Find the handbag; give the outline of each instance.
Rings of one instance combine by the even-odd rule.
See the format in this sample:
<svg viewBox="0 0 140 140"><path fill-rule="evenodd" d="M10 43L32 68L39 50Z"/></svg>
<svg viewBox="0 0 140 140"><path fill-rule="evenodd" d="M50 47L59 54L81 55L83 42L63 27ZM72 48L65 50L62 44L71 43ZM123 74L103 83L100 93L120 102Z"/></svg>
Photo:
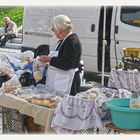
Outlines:
<svg viewBox="0 0 140 140"><path fill-rule="evenodd" d="M63 97L66 94L70 94L70 92L74 76L74 75L76 71L76 69L71 69L66 71L64 70L59 69L55 67L49 65L47 70L46 77L46 87L48 91L59 95Z"/></svg>

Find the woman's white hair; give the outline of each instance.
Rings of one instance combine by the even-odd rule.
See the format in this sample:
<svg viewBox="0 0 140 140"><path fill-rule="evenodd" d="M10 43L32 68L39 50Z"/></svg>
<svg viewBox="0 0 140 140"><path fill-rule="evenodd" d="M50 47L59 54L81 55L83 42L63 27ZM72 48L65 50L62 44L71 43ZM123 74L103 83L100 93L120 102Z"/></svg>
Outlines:
<svg viewBox="0 0 140 140"><path fill-rule="evenodd" d="M73 26L71 20L68 16L64 15L58 15L53 18L52 23L55 29L58 30L68 31L68 32L72 30Z"/></svg>

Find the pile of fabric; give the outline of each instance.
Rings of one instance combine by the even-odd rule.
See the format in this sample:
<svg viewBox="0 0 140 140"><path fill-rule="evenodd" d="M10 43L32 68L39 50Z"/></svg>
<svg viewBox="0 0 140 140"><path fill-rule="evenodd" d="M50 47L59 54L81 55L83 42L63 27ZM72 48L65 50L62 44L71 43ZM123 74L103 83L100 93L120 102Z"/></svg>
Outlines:
<svg viewBox="0 0 140 140"><path fill-rule="evenodd" d="M110 112L105 105L105 102L113 98L125 98L130 97L132 93L127 90L123 89L119 89L117 90L109 88L103 87L105 88L92 88L84 92L79 93L77 96L73 96L67 95L64 96L61 101L58 105L55 111L55 114L52 121L51 127L59 134L72 134L76 132L77 131L84 130L82 129L86 130L90 128L102 128L107 124L111 122L111 116ZM97 97L96 95L94 99L86 99L82 97L84 96L82 95L87 94L92 92L97 93Z"/></svg>

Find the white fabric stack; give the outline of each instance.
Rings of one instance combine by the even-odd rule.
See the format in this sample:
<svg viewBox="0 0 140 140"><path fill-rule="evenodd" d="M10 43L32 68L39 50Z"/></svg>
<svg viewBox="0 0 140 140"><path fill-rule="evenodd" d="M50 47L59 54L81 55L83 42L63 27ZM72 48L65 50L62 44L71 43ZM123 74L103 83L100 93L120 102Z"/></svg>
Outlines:
<svg viewBox="0 0 140 140"><path fill-rule="evenodd" d="M66 94L61 101L56 109L55 114L53 118L51 126L56 132L57 133L73 133L76 131L82 130L82 129L86 130L87 129L96 127L100 128L103 127L102 124L101 120L98 114L96 102L95 104L94 100L89 99L85 99L73 96Z"/></svg>
<svg viewBox="0 0 140 140"><path fill-rule="evenodd" d="M113 87L119 89L125 89L131 91L140 91L140 72L139 72L136 70L130 70L126 71L122 70L112 70L110 75L108 83L108 87Z"/></svg>

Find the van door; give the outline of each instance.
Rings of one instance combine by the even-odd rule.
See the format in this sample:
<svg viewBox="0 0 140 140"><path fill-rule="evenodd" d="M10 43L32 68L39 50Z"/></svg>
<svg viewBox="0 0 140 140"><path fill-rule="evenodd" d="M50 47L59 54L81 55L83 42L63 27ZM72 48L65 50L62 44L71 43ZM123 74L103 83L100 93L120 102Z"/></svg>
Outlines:
<svg viewBox="0 0 140 140"><path fill-rule="evenodd" d="M24 13L23 28L23 47L36 48L40 45L45 44L50 44L50 40L52 36L51 31L51 21L54 15L53 8L51 7L44 7L32 6L28 6L30 7L25 7Z"/></svg>
<svg viewBox="0 0 140 140"><path fill-rule="evenodd" d="M104 65L105 63L104 70L106 72L110 72L110 50L111 34L110 36L111 32L111 25L112 13L113 7L111 6L106 6L106 17L105 32L105 38L107 42L107 45L105 47L105 60ZM105 6L101 7L100 12L99 26L98 35L98 71L102 71L102 52L103 42L102 44L103 40L103 28L104 24L103 26L104 22L104 7Z"/></svg>
<svg viewBox="0 0 140 140"><path fill-rule="evenodd" d="M122 49L126 47L140 47L140 7L136 6L119 6L121 7L117 7L116 12L115 30L115 39L114 37L116 48L117 58L118 60L122 60L122 58L123 54Z"/></svg>
<svg viewBox="0 0 140 140"><path fill-rule="evenodd" d="M86 7L78 6L67 6L63 7L55 7L55 15L62 14L64 14L68 16L72 19L73 25L73 32L75 32L79 37L82 44L82 59L84 60L85 70L85 71L96 72L97 72L97 53L98 35L99 21L100 7L96 6L84 6Z"/></svg>

